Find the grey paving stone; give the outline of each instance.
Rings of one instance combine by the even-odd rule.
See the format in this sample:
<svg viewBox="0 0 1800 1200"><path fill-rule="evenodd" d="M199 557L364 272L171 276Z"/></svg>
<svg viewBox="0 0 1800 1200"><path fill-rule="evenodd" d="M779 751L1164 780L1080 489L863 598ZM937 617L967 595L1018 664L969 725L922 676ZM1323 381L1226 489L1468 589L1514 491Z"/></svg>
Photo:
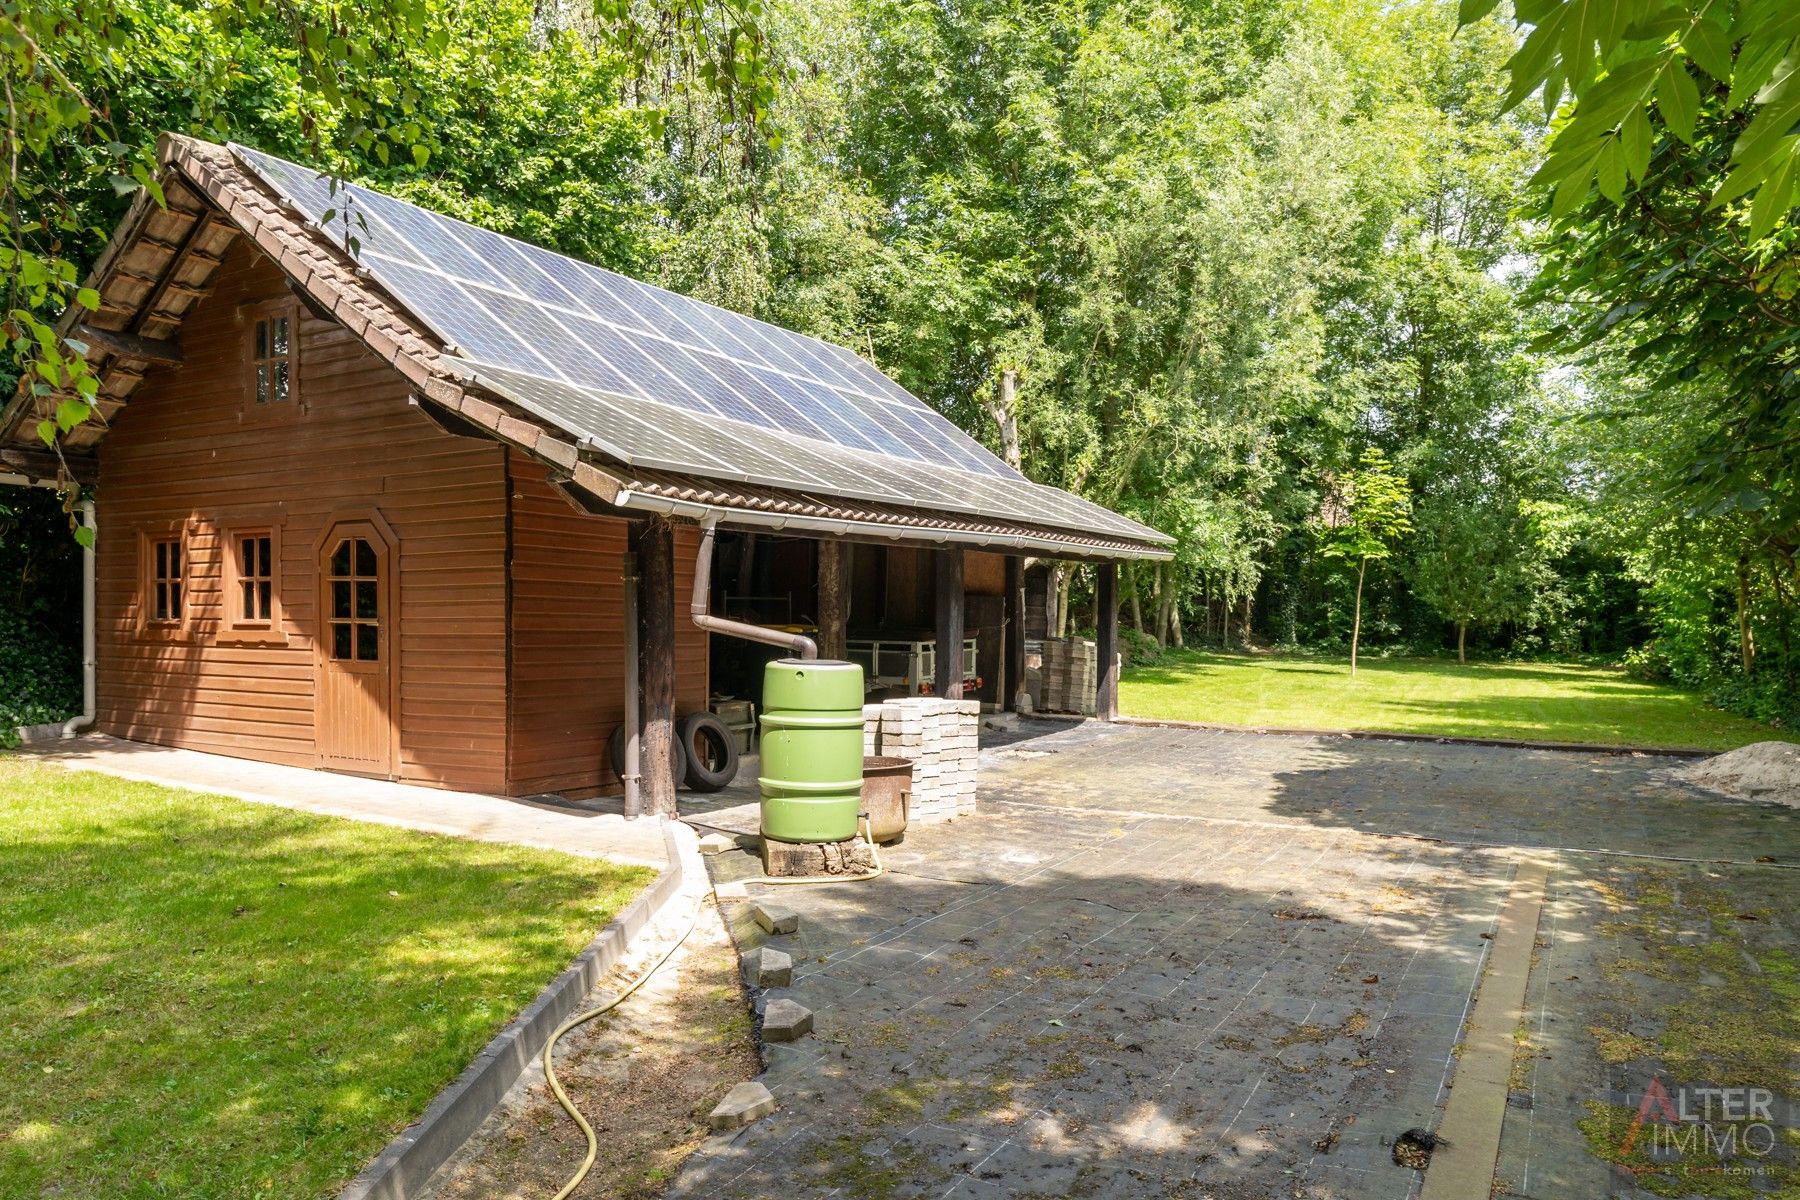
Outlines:
<svg viewBox="0 0 1800 1200"><path fill-rule="evenodd" d="M763 1012L762 1034L765 1040L772 1042L794 1042L812 1031L814 1020L812 1011L792 999L780 998L769 1001Z"/></svg>
<svg viewBox="0 0 1800 1200"><path fill-rule="evenodd" d="M763 988L789 987L793 981L793 959L788 953L764 945L745 957L746 974L751 985Z"/></svg>
<svg viewBox="0 0 1800 1200"><path fill-rule="evenodd" d="M735 1085L710 1112L708 1120L712 1129L722 1131L740 1128L774 1112L776 1108L776 1101L765 1085L755 1080Z"/></svg>
<svg viewBox="0 0 1800 1200"><path fill-rule="evenodd" d="M758 903L753 906L751 915L755 922L765 933L777 935L792 934L798 931L800 920L799 914L794 909L771 903Z"/></svg>
<svg viewBox="0 0 1800 1200"><path fill-rule="evenodd" d="M778 897L804 920L780 947L793 958L795 987L768 995L817 1008L814 1036L764 1046L783 1110L744 1131L697 1189L681 1170L671 1194L747 1200L768 1195L1165 1197L1195 1195L1401 1200L1417 1177L1393 1165L1381 1138L1437 1119L1463 1007L1514 866L1511 852L1453 843L1471 841L1666 852L1675 838L1699 858L1800 854L1800 816L1748 817L1751 806L1714 805L1656 782L1666 760L1412 744L1079 726L1032 743L1057 749L1037 758L986 756L978 817L914 831L883 857L890 874L874 883L789 891ZM1556 1019L1587 1002L1556 989L1602 988L1605 909L1590 886L1570 883L1581 963L1540 952L1545 974L1529 997L1559 1042L1542 1068L1530 1140L1510 1109L1503 1157L1518 1195L1612 1195L1576 1124L1599 1085L1641 1091L1641 1079L1604 1079L1573 1052L1591 1021ZM1326 911L1335 920L1277 918L1281 909ZM1328 1128L1339 1136L1327 1153L1313 1147ZM1403 830L1448 841L1393 838Z"/></svg>

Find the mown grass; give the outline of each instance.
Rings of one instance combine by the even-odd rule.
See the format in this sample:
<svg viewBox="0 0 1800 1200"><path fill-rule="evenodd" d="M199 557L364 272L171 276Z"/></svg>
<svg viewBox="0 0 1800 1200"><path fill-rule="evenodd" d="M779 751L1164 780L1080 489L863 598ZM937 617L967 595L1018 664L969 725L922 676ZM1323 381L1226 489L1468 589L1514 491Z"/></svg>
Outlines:
<svg viewBox="0 0 1800 1200"><path fill-rule="evenodd" d="M332 1194L464 1068L477 1052L653 875L648 870L547 852L439 837L240 802L0 757L0 1196L308 1197Z"/></svg>
<svg viewBox="0 0 1800 1200"><path fill-rule="evenodd" d="M1793 731L1784 731L1709 707L1689 693L1635 679L1606 667L1555 663L1459 663L1429 658L1363 658L1352 678L1346 658L1293 654L1233 654L1185 650L1172 652L1155 664L1126 670L1121 685L1121 711L1130 716L1239 725L1374 731L1724 750L1768 739L1800 740Z"/></svg>

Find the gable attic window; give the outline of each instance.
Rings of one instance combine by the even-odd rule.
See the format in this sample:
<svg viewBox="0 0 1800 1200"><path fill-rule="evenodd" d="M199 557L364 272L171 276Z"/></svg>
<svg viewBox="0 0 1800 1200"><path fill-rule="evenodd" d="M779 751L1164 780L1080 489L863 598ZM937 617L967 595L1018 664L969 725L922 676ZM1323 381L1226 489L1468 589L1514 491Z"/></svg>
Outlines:
<svg viewBox="0 0 1800 1200"><path fill-rule="evenodd" d="M255 319L252 334L252 398L255 406L264 407L289 404L294 400L296 377L294 358L295 335L297 331L296 311L290 304L266 311Z"/></svg>

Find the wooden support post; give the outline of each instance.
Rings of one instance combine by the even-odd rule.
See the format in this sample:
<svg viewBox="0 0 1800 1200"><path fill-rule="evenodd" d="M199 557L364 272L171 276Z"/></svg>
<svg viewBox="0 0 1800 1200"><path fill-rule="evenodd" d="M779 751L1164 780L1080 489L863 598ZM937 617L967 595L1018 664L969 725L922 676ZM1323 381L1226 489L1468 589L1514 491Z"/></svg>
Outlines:
<svg viewBox="0 0 1800 1200"><path fill-rule="evenodd" d="M962 649L965 621L964 551L960 548L938 550L935 555L936 579L936 676L934 682L934 695L950 699L961 699L963 676Z"/></svg>
<svg viewBox="0 0 1800 1200"><path fill-rule="evenodd" d="M827 660L843 660L847 654L848 596L848 546L842 541L822 540L817 543L818 557L818 600L817 604L818 642L820 657Z"/></svg>
<svg viewBox="0 0 1800 1200"><path fill-rule="evenodd" d="M623 759L621 773L623 816L630 821L642 816L641 765L641 726L640 651L638 590L639 580L636 555L628 551L622 557L622 590L625 658L624 669Z"/></svg>
<svg viewBox="0 0 1800 1200"><path fill-rule="evenodd" d="M639 574L640 679L643 702L640 763L642 808L646 815L677 815L674 768L674 713L676 685L673 529L668 518L652 517L637 529L635 544Z"/></svg>
<svg viewBox="0 0 1800 1200"><path fill-rule="evenodd" d="M1004 566L1004 601L1003 605L1004 645L1002 679L998 697L1003 711L1018 711L1018 699L1025 691L1025 642L1023 561L1020 555L1007 555Z"/></svg>
<svg viewBox="0 0 1800 1200"><path fill-rule="evenodd" d="M1118 607L1116 563L1109 561L1096 565L1096 718L1105 721L1116 721L1119 715L1118 706L1119 671L1118 666Z"/></svg>

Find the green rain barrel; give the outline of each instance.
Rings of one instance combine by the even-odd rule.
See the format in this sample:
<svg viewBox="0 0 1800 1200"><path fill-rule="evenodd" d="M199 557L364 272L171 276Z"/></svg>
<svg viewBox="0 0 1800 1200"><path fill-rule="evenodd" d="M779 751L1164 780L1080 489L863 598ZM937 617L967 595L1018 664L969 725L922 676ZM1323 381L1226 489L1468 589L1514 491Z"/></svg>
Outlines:
<svg viewBox="0 0 1800 1200"><path fill-rule="evenodd" d="M766 664L761 721L761 828L764 836L782 842L809 843L844 841L856 835L862 784L863 752L863 671L859 664L838 661L781 659Z"/></svg>

